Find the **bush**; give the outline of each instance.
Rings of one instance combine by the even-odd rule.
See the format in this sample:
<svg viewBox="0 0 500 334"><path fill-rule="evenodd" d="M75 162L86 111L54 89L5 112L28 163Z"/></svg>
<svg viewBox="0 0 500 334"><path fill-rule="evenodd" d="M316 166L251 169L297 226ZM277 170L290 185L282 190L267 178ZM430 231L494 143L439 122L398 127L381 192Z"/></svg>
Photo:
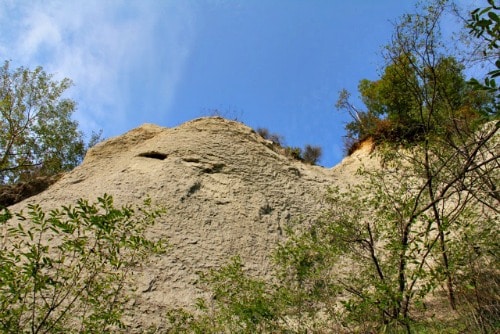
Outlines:
<svg viewBox="0 0 500 334"><path fill-rule="evenodd" d="M307 163L314 165L317 164L320 159L322 154L322 150L321 147L316 146L306 145L302 155L302 159Z"/></svg>
<svg viewBox="0 0 500 334"><path fill-rule="evenodd" d="M266 128L257 128L256 132L262 137L267 140L269 140L274 144L279 146L283 146L282 145L284 141L283 136L280 135L275 133L270 133L268 129Z"/></svg>
<svg viewBox="0 0 500 334"><path fill-rule="evenodd" d="M197 305L198 311L196 315L180 309L171 310L166 314L170 333L248 333L279 332L279 307L273 291L269 289L265 281L250 277L243 270L243 266L239 257L234 257L225 265L219 269L201 275L201 283L208 288L212 295L209 300L199 298Z"/></svg>
<svg viewBox="0 0 500 334"><path fill-rule="evenodd" d="M285 150L285 155L294 159L302 161L302 151L300 147L286 147Z"/></svg>
<svg viewBox="0 0 500 334"><path fill-rule="evenodd" d="M284 140L283 136L275 133L271 133L267 128L257 128L256 133L266 140L270 140L274 145L278 146L278 149L273 150L283 153L287 156L292 158L296 160L302 161L306 163L314 165L320 160L322 153L321 147L308 145L305 146L304 151L299 147L292 147L284 145Z"/></svg>
<svg viewBox="0 0 500 334"><path fill-rule="evenodd" d="M136 211L129 206L115 208L112 197L106 194L92 204L80 199L75 207L67 206L46 213L37 205L29 205L27 215L21 212L14 214L5 209L0 216L0 223L6 233L0 245L0 329L2 333L88 333L97 332L104 333L124 327L121 318L127 295L123 290L132 268L153 253L164 252L163 240L150 240L145 235L145 231L161 214L163 210L152 210L150 200L145 201L144 206Z"/></svg>

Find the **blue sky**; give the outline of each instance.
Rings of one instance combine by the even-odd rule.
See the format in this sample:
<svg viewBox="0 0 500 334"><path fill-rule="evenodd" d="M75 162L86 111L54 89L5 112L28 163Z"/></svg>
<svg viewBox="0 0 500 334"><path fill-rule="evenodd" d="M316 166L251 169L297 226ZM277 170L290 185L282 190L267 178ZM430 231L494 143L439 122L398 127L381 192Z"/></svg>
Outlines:
<svg viewBox="0 0 500 334"><path fill-rule="evenodd" d="M323 148L322 166L332 167L343 158L343 127L348 118L334 108L339 91L345 87L357 97L357 83L364 78L375 80L384 64L380 50L390 39L394 21L402 14L412 10L416 1L392 0L198 0L88 0L56 1L0 0L0 60L11 60L14 67L25 66L32 68L39 65L57 78L69 77L75 82L67 95L78 103L78 109L74 115L84 133L102 129L105 137L117 136L145 122L171 127L201 116L210 115L215 109L228 118L237 119L254 128L264 127L285 137L286 144L292 146L317 145Z"/></svg>

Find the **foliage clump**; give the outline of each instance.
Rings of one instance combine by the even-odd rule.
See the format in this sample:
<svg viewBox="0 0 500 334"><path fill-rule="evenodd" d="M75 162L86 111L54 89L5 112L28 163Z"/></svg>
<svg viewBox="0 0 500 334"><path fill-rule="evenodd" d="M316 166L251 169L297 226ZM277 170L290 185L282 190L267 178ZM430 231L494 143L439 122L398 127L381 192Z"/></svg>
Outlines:
<svg viewBox="0 0 500 334"><path fill-rule="evenodd" d="M498 118L498 90L494 78L499 75L500 59L497 52L491 51L498 48L498 33L495 29L498 25L498 6L493 5L483 10L477 9L471 13L472 17L468 26L475 36L484 36L488 45L483 52L488 54L497 69L490 72L485 80L485 84L481 84L475 79L467 81L464 72L465 68L464 63L458 60L457 55L447 53L440 31L440 23L449 1L435 1L425 8L427 14L406 14L397 25L390 45L386 47L384 56L388 62L379 79L373 81L365 79L360 81L358 88L365 109L356 108L350 101L350 92L341 90L336 106L339 110L346 110L353 120L346 125L346 152L352 152L352 147L361 141L371 137L376 143L391 143L401 145L415 145L423 142L431 137L445 137L460 131L469 131L481 124Z"/></svg>
<svg viewBox="0 0 500 334"><path fill-rule="evenodd" d="M32 70L22 67L12 70L8 60L0 68L0 184L12 184L22 181L27 181L40 176L51 176L72 169L80 163L88 147L100 140L100 134L93 134L89 143L85 144L82 133L78 129L78 123L71 118L76 108L76 103L72 100L63 97L64 92L73 84L66 78L60 81L54 80L52 75L46 73L41 66Z"/></svg>
<svg viewBox="0 0 500 334"><path fill-rule="evenodd" d="M454 57L445 57L434 55L436 59L431 63L424 62L413 55L412 50L404 50L404 54L398 55L391 55L390 63L379 80L371 81L365 79L361 81L358 87L363 102L367 110L358 110L349 101L350 94L345 90L341 92L337 103L337 107L348 111L353 120L346 125L348 147L360 141L371 138L377 143L418 144L430 136L445 136L455 131L491 120L496 116L496 112L488 112L493 101L493 96L487 92L475 90L472 86L468 84L463 73L463 67Z"/></svg>
<svg viewBox="0 0 500 334"><path fill-rule="evenodd" d="M0 215L0 227L4 232L0 245L0 333L105 333L125 331L122 316L127 298L126 286L131 278L131 270L152 254L164 252L165 248L164 241L149 239L145 233L164 210L151 209L150 200L145 201L144 206L135 209L129 206L115 207L112 197L106 194L94 204L82 199L78 200L76 206L66 206L46 212L38 205L29 205L27 213L12 213L5 208Z"/></svg>
<svg viewBox="0 0 500 334"><path fill-rule="evenodd" d="M256 132L262 137L267 140L271 141L274 146L277 150L281 151L287 156L292 158L296 160L302 161L308 164L315 165L320 161L322 154L322 149L318 146L314 146L307 144L304 148L287 146L284 144L284 140L283 136L275 133L271 133L267 128L257 128Z"/></svg>

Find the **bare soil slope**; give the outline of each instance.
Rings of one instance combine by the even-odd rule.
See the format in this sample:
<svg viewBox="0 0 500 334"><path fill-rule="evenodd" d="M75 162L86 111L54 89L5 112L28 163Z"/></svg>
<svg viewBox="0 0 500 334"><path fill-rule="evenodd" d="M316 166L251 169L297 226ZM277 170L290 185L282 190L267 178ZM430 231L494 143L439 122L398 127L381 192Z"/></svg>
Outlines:
<svg viewBox="0 0 500 334"><path fill-rule="evenodd" d="M155 204L166 207L167 211L151 232L168 238L172 248L165 256L155 257L138 269L134 276L137 290L129 306L137 326L148 325L159 321L167 307L190 306L201 293L197 285L198 272L223 265L231 256L240 255L249 271L264 278L270 271L268 256L283 235L284 226L295 221L310 221L321 213L326 187L333 185L343 186L356 181L355 171L364 163L373 164L375 160L370 158L370 147L364 147L333 169L307 165L284 156L271 149L272 144L261 137L250 128L240 123L215 117L196 119L175 128L166 128L145 124L121 136L104 141L89 151L82 164L43 192L11 207L12 211L18 211L30 203L38 203L47 209L73 203L79 198L94 200L105 193L112 195L118 204L141 203L146 196L150 196Z"/></svg>

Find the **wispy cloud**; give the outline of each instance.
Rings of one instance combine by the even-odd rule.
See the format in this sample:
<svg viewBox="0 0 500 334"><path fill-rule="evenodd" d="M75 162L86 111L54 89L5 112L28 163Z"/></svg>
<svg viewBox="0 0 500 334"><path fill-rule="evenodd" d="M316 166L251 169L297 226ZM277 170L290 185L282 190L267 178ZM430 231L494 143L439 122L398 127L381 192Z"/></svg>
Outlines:
<svg viewBox="0 0 500 334"><path fill-rule="evenodd" d="M13 60L16 65L36 66L41 64L49 73L55 73L57 78L70 77L75 84L70 93L80 106L76 116L84 129L105 128L109 122L122 127L135 115L127 114L127 105L142 97L133 95L136 87L147 85L163 97L161 109L167 110L173 98L192 44L194 32L194 12L187 2L169 1L118 1L83 0L79 1L35 1L30 2L6 1L0 4L0 18L2 22L0 31L0 57Z"/></svg>

